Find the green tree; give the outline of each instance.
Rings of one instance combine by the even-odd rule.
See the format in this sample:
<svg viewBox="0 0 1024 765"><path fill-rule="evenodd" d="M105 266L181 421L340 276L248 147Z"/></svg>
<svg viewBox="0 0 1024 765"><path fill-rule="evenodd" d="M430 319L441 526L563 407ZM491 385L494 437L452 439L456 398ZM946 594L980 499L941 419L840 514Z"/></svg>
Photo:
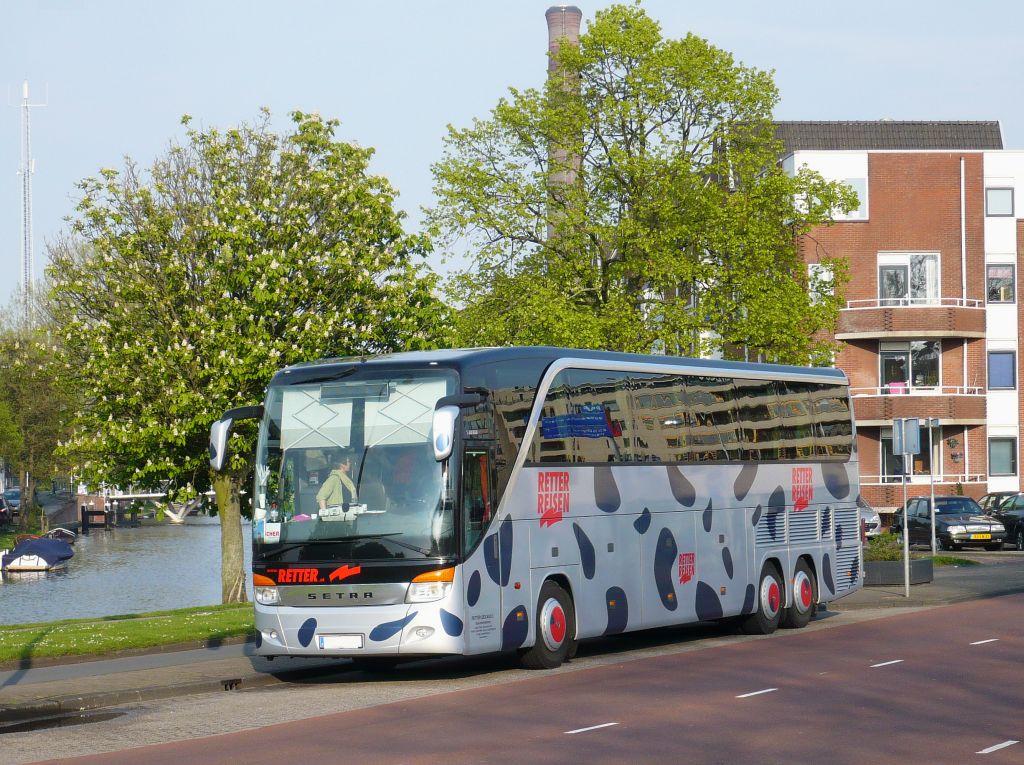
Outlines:
<svg viewBox="0 0 1024 765"><path fill-rule="evenodd" d="M69 434L72 405L56 355L57 348L50 341L46 327L21 326L6 328L0 332L0 457L13 468L21 483L22 497L19 526L26 530L36 517L35 490L40 480L51 478L61 462L58 453L59 443Z"/></svg>
<svg viewBox="0 0 1024 765"><path fill-rule="evenodd" d="M222 527L223 601L245 600L239 493L252 468L252 428L239 430L232 439L233 461L221 474L210 474L207 445L210 424L228 408L260 402L271 375L285 365L308 359L433 347L447 323L445 307L433 295L435 280L420 263L428 241L404 233L389 182L366 172L373 151L335 140L336 121L295 112L292 133L270 132L267 112L257 123L226 131L188 129L186 143L173 145L144 174L129 160L122 171L108 170L79 184L83 193L69 237L51 249L54 309L60 324L67 358L81 378L86 394L69 450L84 455L85 475L119 485L164 486L180 493L215 489Z"/></svg>
<svg viewBox="0 0 1024 765"><path fill-rule="evenodd" d="M796 250L797 237L857 203L852 190L804 170L791 177L779 165L780 147L773 137L771 114L779 96L769 73L738 65L730 54L693 35L677 40L664 38L658 25L636 6L618 6L599 12L576 46L562 44L544 91L512 89L487 118L463 129L449 128L442 159L433 167L437 205L427 213L432 230L450 247L470 245L473 264L449 282L452 297L463 306L456 323L460 342L471 344L546 343L636 351L707 354L715 351L799 363L826 358L830 350L820 334L835 324L845 273L842 263L824 261L832 282L830 289L809 275Z"/></svg>

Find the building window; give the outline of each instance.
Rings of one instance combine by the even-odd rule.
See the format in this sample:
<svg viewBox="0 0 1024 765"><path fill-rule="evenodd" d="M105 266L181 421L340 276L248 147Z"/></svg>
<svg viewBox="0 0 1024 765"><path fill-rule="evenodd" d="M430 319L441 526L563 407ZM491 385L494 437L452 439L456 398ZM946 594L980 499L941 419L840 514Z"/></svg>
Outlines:
<svg viewBox="0 0 1024 765"><path fill-rule="evenodd" d="M1014 264L992 264L986 266L987 290L987 303L1015 303Z"/></svg>
<svg viewBox="0 0 1024 765"><path fill-rule="evenodd" d="M878 259L878 281L880 306L924 305L937 304L939 297L939 259L937 253L881 253Z"/></svg>
<svg viewBox="0 0 1024 765"><path fill-rule="evenodd" d="M1012 217L1014 214L1014 188L986 188L986 216Z"/></svg>
<svg viewBox="0 0 1024 765"><path fill-rule="evenodd" d="M989 475L996 476L1012 476L1017 475L1017 438L990 438L989 443Z"/></svg>
<svg viewBox="0 0 1024 765"><path fill-rule="evenodd" d="M1015 377L1016 363L1015 365L1015 351L990 351L988 355L988 389L1012 389L1016 387Z"/></svg>
<svg viewBox="0 0 1024 765"><path fill-rule="evenodd" d="M880 436L882 456L881 462L882 472L882 481L886 483L901 482L904 472L904 463L902 455L898 455L893 452L892 428L882 428ZM910 455L909 464L912 470L908 475L919 476L929 476L931 469L931 459L928 442L927 431L922 428L919 453Z"/></svg>
<svg viewBox="0 0 1024 765"><path fill-rule="evenodd" d="M905 393L914 388L932 388L940 385L940 373L941 341L913 341L911 342L884 342L879 344L880 368L880 385L885 393Z"/></svg>
<svg viewBox="0 0 1024 765"><path fill-rule="evenodd" d="M842 181L847 185L857 194L858 200L858 206L849 212L845 214L838 213L834 215L835 220L866 220L868 216L867 178L859 177L861 178L846 178Z"/></svg>

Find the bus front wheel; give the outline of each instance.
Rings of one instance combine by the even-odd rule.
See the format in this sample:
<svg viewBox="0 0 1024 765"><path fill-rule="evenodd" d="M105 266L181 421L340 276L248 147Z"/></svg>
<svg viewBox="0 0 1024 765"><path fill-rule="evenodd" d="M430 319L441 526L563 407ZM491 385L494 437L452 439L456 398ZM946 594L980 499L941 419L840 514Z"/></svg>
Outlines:
<svg viewBox="0 0 1024 765"><path fill-rule="evenodd" d="M754 612L743 623L741 629L747 634L761 634L765 635L773 633L779 625L782 611L783 591L783 585L780 576L772 563L765 563L760 574L758 589L758 597Z"/></svg>
<svg viewBox="0 0 1024 765"><path fill-rule="evenodd" d="M569 655L575 641L575 619L571 601L565 590L553 581L547 580L541 587L536 613L536 633L534 645L520 653L520 662L524 667L532 669L552 669L561 665Z"/></svg>
<svg viewBox="0 0 1024 765"><path fill-rule="evenodd" d="M781 621L782 626L788 628L803 628L808 624L814 613L817 596L815 581L812 571L806 560L800 559L796 566L792 581L791 604L783 613Z"/></svg>

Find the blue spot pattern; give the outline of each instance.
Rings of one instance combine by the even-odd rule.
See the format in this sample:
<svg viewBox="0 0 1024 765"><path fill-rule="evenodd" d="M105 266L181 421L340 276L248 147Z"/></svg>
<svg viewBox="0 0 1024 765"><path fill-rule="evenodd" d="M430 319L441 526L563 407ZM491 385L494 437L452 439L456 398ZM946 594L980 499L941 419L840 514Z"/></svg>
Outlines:
<svg viewBox="0 0 1024 765"><path fill-rule="evenodd" d="M702 521L705 532L710 532L711 530L713 517L712 508L712 501L709 500L708 504L702 515Z"/></svg>
<svg viewBox="0 0 1024 765"><path fill-rule="evenodd" d="M835 535L836 549L839 550L843 548L844 534L844 529L841 523L836 525Z"/></svg>
<svg viewBox="0 0 1024 765"><path fill-rule="evenodd" d="M692 483L686 478L677 466L666 466L666 469L671 490L676 501L680 504L686 507L692 507L696 499L696 490Z"/></svg>
<svg viewBox="0 0 1024 765"><path fill-rule="evenodd" d="M498 531L499 538L500 542L499 546L500 560L500 579L499 584L503 587L507 585L509 581L512 561L513 540L513 524L511 519L511 515L507 515L502 521Z"/></svg>
<svg viewBox="0 0 1024 765"><path fill-rule="evenodd" d="M734 486L734 494L737 500L742 501L748 494L756 478L759 466L747 463L742 467L736 480Z"/></svg>
<svg viewBox="0 0 1024 765"><path fill-rule="evenodd" d="M827 489L836 499L844 499L850 492L850 485L848 473L844 464L835 462L827 462L822 464L823 477Z"/></svg>
<svg viewBox="0 0 1024 765"><path fill-rule="evenodd" d="M722 559L724 568L729 579L732 579L734 575L734 568L731 553L728 547L723 547L722 552Z"/></svg>
<svg viewBox="0 0 1024 765"><path fill-rule="evenodd" d="M615 512L619 508L621 501L619 491L611 467L605 466L599 466L594 469L594 491L596 504L601 511L608 513Z"/></svg>
<svg viewBox="0 0 1024 765"><path fill-rule="evenodd" d="M520 647L525 641L527 635L529 623L525 606L520 605L516 607L509 613L504 622L502 632L502 650L510 650Z"/></svg>
<svg viewBox="0 0 1024 765"><path fill-rule="evenodd" d="M440 617L442 626L446 633L453 637L457 637L462 634L464 626L463 621L457 616L449 612L442 608L440 611Z"/></svg>
<svg viewBox="0 0 1024 765"><path fill-rule="evenodd" d="M606 591L607 619L607 625L603 634L607 635L623 633L628 623L628 604L625 591L618 587L611 587Z"/></svg>
<svg viewBox="0 0 1024 765"><path fill-rule="evenodd" d="M483 554L485 566L488 574L495 584L500 584L500 565L498 547L498 536L496 532L489 535L484 539L483 546Z"/></svg>
<svg viewBox="0 0 1024 765"><path fill-rule="evenodd" d="M674 537L668 528L663 528L660 533L654 559L654 575L657 591L665 608L673 612L678 606L673 579L677 559L678 549Z"/></svg>
<svg viewBox="0 0 1024 765"><path fill-rule="evenodd" d="M751 520L752 526L756 527L761 517L762 513L762 507L759 503L756 508Z"/></svg>
<svg viewBox="0 0 1024 765"><path fill-rule="evenodd" d="M413 612L402 619L384 623L378 625L371 630L368 636L370 640L377 642L383 641L392 637L403 629L416 616L417 612Z"/></svg>
<svg viewBox="0 0 1024 765"><path fill-rule="evenodd" d="M756 590L753 584L748 584L746 588L744 600L741 612L743 614L749 614L753 612L755 604L755 596Z"/></svg>
<svg viewBox="0 0 1024 765"><path fill-rule="evenodd" d="M830 593L835 595L835 586L833 576L831 559L829 554L825 553L823 556L822 565L822 577Z"/></svg>
<svg viewBox="0 0 1024 765"><path fill-rule="evenodd" d="M474 571L469 580L467 587L467 604L471 607L475 606L479 599L481 591L481 578L479 570Z"/></svg>
<svg viewBox="0 0 1024 765"><path fill-rule="evenodd" d="M695 605L696 614L698 619L704 621L717 619L723 617L723 609L717 592L709 585L703 581L699 581L696 588Z"/></svg>
<svg viewBox="0 0 1024 765"><path fill-rule="evenodd" d="M297 634L298 639L302 647L308 647L313 639L317 626L317 620L314 618L308 618L300 627Z"/></svg>
<svg viewBox="0 0 1024 765"><path fill-rule="evenodd" d="M826 506L822 512L821 523L821 538L826 538L830 531L831 527L831 520L832 510L830 506Z"/></svg>
<svg viewBox="0 0 1024 765"><path fill-rule="evenodd" d="M645 507L639 516L634 521L633 526L641 535L646 533L650 526L652 515L649 509Z"/></svg>
<svg viewBox="0 0 1024 765"><path fill-rule="evenodd" d="M785 511L785 493L783 488L780 486L774 490L769 498L769 507L765 517L767 529L770 537L773 541L777 540L777 535L780 530L778 527L779 516Z"/></svg>
<svg viewBox="0 0 1024 765"><path fill-rule="evenodd" d="M594 546L586 534L578 524L573 523L573 529L579 548L581 565L585 578L589 580L594 578L596 566L596 556Z"/></svg>

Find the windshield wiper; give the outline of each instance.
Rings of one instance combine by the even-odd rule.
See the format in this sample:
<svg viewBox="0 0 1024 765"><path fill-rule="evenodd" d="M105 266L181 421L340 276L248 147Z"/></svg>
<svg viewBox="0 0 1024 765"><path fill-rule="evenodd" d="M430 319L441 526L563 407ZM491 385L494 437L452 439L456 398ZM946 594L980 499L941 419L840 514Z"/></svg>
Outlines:
<svg viewBox="0 0 1024 765"><path fill-rule="evenodd" d="M389 533L375 533L359 535L353 535L337 538L331 541L353 541L365 539L376 539L397 536L404 532L391 532ZM427 557L431 557L430 551L408 543L392 539L386 540L391 543L410 550L415 551Z"/></svg>
<svg viewBox="0 0 1024 765"><path fill-rule="evenodd" d="M309 544L327 544L340 540L331 540L321 539L319 540L308 540L291 544L288 544L273 550L267 551L261 553L261 558L265 559L271 557L275 557L286 552L297 549Z"/></svg>

